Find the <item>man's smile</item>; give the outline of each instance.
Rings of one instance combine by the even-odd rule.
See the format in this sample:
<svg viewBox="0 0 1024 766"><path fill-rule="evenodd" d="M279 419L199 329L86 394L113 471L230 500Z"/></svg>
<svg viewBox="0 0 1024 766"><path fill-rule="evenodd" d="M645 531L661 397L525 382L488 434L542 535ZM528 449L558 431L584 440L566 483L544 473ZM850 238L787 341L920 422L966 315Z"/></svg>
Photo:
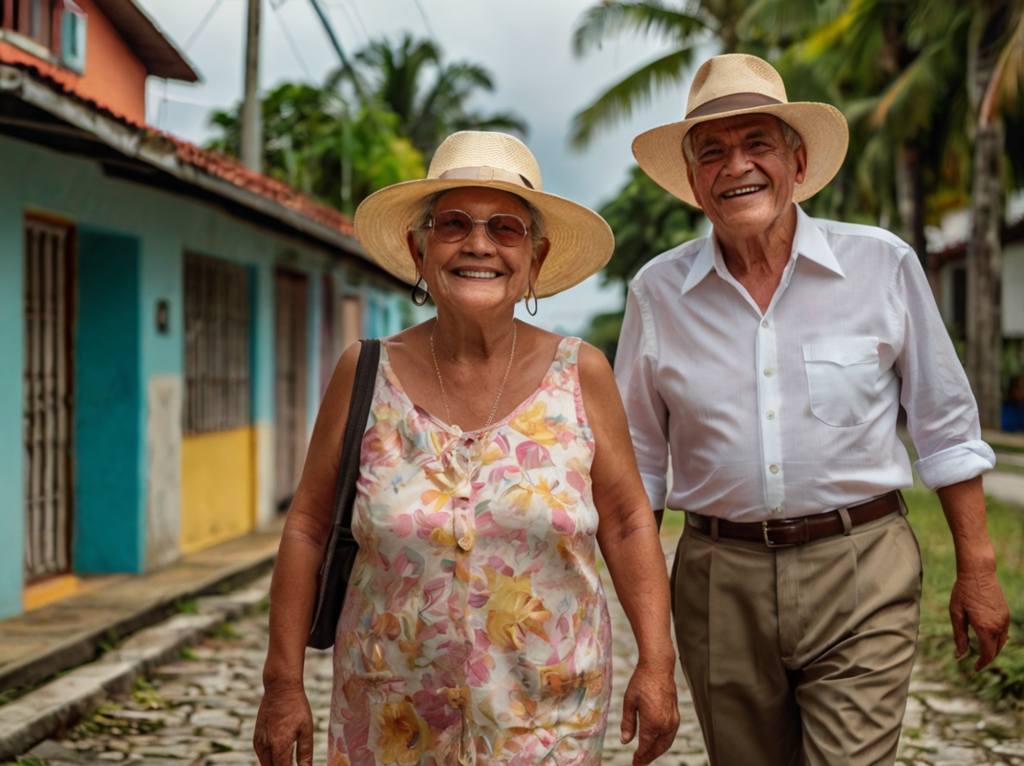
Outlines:
<svg viewBox="0 0 1024 766"><path fill-rule="evenodd" d="M767 187L764 185L751 185L724 192L722 195L725 198L731 198L745 195L760 191Z"/></svg>

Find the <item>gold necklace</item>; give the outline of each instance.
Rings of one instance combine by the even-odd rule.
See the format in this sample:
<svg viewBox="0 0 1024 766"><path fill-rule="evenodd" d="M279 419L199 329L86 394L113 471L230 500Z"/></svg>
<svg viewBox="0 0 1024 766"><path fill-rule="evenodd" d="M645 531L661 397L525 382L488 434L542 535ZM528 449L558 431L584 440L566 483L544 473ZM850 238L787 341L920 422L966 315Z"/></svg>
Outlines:
<svg viewBox="0 0 1024 766"><path fill-rule="evenodd" d="M513 341L509 361L505 373L492 409L484 426L485 430L491 426L513 363L517 334L517 324L513 319ZM433 361L444 403L447 424L458 427L452 421L449 404L438 363L436 358L434 346L434 333L437 323L435 322L430 335L430 348Z"/></svg>

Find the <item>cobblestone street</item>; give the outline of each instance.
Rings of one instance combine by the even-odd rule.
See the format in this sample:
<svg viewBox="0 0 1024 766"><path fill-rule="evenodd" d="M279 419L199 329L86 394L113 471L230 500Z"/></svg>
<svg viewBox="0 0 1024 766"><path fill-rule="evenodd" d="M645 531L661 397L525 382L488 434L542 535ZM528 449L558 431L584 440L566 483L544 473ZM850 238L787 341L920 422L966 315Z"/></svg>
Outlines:
<svg viewBox="0 0 1024 766"><path fill-rule="evenodd" d="M25 766L76 764L142 766L212 766L219 764L256 765L250 742L261 691L261 668L266 647L267 619L263 612L227 624L197 647L183 651L180 661L160 667L148 682L140 682L131 696L110 701L60 738L44 742L24 756L34 760ZM901 743L899 763L917 766L951 764L1024 764L1024 740L1015 738L1020 723L1011 713L996 713L969 696L955 696L947 686L917 677L913 685ZM607 581L614 632L615 703L610 714L604 761L611 766L631 764L633 745L621 746L618 736L622 695L636 652L626 618ZM306 671L307 690L317 724L316 764L324 764L331 688L331 653L308 651ZM673 750L657 761L664 766L694 766L707 763L699 728L682 674L678 671L681 723ZM269 588L269 576L249 586L256 590Z"/></svg>

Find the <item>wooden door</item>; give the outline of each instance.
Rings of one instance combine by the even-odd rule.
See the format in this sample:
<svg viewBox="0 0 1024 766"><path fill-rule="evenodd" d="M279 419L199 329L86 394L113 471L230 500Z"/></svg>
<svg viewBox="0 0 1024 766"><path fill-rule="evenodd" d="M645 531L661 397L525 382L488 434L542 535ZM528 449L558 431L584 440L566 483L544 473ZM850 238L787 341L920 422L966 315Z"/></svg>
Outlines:
<svg viewBox="0 0 1024 766"><path fill-rule="evenodd" d="M288 508L298 484L307 448L308 334L309 326L308 297L309 280L306 275L279 269L275 276L276 305L275 316L275 431L276 453L275 499L279 509Z"/></svg>

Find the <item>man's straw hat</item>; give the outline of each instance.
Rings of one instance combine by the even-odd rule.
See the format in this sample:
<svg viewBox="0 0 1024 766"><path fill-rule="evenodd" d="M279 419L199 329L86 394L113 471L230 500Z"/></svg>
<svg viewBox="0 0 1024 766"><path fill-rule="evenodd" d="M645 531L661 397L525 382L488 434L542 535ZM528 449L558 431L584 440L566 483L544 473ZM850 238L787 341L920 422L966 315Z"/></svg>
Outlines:
<svg viewBox="0 0 1024 766"><path fill-rule="evenodd" d="M421 209L422 201L434 192L463 187L481 187L506 191L527 200L541 212L550 249L535 285L537 297L550 296L574 285L600 270L608 261L614 248L613 234L603 218L581 205L543 191L540 169L533 155L521 141L504 133L462 131L449 136L435 152L426 179L398 183L372 194L361 203L356 212L354 221L355 235L373 260L389 272L411 285L417 280L416 270L407 245L407 235Z"/></svg>
<svg viewBox="0 0 1024 766"><path fill-rule="evenodd" d="M675 196L694 206L699 207L687 178L682 147L684 137L691 128L703 122L742 114L759 113L773 114L787 123L800 135L807 152L807 168L804 181L795 187L793 199L798 202L808 198L824 187L841 167L847 149L849 138L846 121L841 112L832 105L809 102L789 103L783 82L777 71L762 59L747 54L728 54L714 57L705 62L696 73L688 98L686 119L644 132L634 140L632 148L639 165L657 183Z"/></svg>

